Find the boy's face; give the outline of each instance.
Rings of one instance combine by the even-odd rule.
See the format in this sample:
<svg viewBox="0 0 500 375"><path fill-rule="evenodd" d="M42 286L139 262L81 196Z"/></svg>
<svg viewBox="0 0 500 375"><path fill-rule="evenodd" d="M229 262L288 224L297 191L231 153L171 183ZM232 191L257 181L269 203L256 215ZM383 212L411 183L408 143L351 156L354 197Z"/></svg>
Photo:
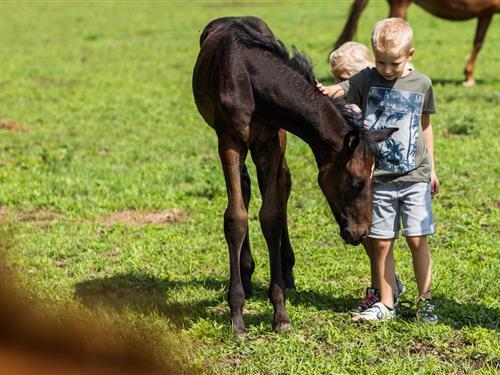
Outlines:
<svg viewBox="0 0 500 375"><path fill-rule="evenodd" d="M408 53L404 53L392 51L384 51L374 50L375 58L375 67L378 73L383 76L387 80L393 80L397 78L401 77L409 73L409 70L406 64L411 61L414 53L413 47Z"/></svg>

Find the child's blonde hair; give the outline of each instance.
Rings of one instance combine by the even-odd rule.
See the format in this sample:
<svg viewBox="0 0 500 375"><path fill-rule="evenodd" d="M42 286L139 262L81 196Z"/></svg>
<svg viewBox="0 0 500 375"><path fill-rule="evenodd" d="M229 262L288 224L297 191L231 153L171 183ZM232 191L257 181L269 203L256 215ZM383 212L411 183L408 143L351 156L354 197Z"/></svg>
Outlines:
<svg viewBox="0 0 500 375"><path fill-rule="evenodd" d="M371 38L372 47L374 51L397 51L400 53L408 54L412 47L413 36L413 32L411 27L407 21L401 18L387 18L377 23L373 30Z"/></svg>
<svg viewBox="0 0 500 375"><path fill-rule="evenodd" d="M330 62L331 72L334 76L338 76L343 72L347 73L351 76L368 67L374 67L374 59L368 48L364 44L353 42L346 42L330 54L329 60Z"/></svg>

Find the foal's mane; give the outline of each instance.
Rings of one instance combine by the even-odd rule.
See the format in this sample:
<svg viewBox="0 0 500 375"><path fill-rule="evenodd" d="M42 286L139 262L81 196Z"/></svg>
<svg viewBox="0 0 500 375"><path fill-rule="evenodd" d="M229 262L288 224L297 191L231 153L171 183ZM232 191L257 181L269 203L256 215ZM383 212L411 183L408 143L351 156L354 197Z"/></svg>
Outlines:
<svg viewBox="0 0 500 375"><path fill-rule="evenodd" d="M316 80L313 72L312 61L308 56L301 52L294 46L292 46L292 57L285 45L281 40L271 37L264 36L260 32L240 21L234 21L232 27L239 41L249 47L257 47L268 51L289 67L303 76L309 84L316 87ZM365 140L364 145L366 151L373 152L376 148L376 143L372 141L368 135L369 131L362 126L362 115L349 109L348 102L343 99L336 99L331 102L341 115L347 124L347 128L342 136L351 131L359 131L359 136Z"/></svg>
<svg viewBox="0 0 500 375"><path fill-rule="evenodd" d="M300 51L294 46L292 46L292 54L291 58L287 48L284 43L280 40L262 35L260 32L240 21L234 21L232 27L239 41L249 47L257 47L271 52L275 56L289 67L303 76L311 85L315 85L315 78L310 58Z"/></svg>

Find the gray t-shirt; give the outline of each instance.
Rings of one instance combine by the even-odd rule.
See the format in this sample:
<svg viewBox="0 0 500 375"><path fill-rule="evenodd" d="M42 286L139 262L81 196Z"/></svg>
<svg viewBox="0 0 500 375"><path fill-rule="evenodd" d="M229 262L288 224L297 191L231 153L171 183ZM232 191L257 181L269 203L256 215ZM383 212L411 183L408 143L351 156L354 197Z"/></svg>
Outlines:
<svg viewBox="0 0 500 375"><path fill-rule="evenodd" d="M400 128L387 140L379 144L376 156L375 172L373 179L373 183L418 182L429 182L431 172L431 162L429 154L426 149L420 124L422 113L427 114L435 113L435 107L431 79L414 69L406 76L390 81L385 79L373 68L366 68L339 85L345 90L347 100L356 104L362 109L364 127L373 130L394 127Z"/></svg>

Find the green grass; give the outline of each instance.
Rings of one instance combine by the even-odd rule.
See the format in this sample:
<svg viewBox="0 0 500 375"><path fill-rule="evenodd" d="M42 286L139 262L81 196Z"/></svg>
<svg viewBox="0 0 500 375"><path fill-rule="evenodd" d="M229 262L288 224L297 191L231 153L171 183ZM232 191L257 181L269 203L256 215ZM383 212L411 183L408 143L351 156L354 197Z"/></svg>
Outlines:
<svg viewBox="0 0 500 375"><path fill-rule="evenodd" d="M408 17L415 30L415 66L433 79L438 112L433 118L438 169L443 192L433 201L438 231L431 239L434 267L434 296L442 320L436 327L416 323L411 308L403 309L399 320L379 325L353 325L348 310L369 283L368 259L361 248L345 246L316 181L317 170L310 149L296 137L290 135L287 156L294 181L289 207L290 232L297 259L295 270L298 291L289 293L287 306L294 330L281 336L271 331L272 308L266 297L269 272L267 250L258 225L259 195L256 188L250 208L251 243L257 264L254 280L257 295L246 303L245 316L252 340L241 342L232 339L225 293L228 276L228 256L222 229L222 216L226 203L224 180L216 150L216 136L196 112L191 93L191 74L198 50L199 33L211 19L225 15L256 15L264 18L279 38L304 50L314 60L317 78L328 80L327 55L344 22L350 2L219 3L202 1L190 4L181 2L73 2L1 3L0 8L0 120L25 126L25 133L0 129L0 206L4 207L3 226L13 237L7 258L28 294L52 310L65 305L111 315L120 324L131 324L155 335L160 357L174 331L183 348L176 355L189 366L208 366L216 373L309 374L325 373L496 373L500 368L499 208L500 184L498 122L500 111L498 51L500 44L500 17L494 17L474 72L479 84L471 89L461 87L463 65L470 50L475 21L453 22L433 18L414 5ZM103 226L102 218L116 211L133 210L148 211L177 208L189 214L186 222L136 228L122 224ZM396 246L397 268L409 290L406 298L411 302L416 295L409 251L400 240ZM365 12L357 32L358 40L368 44L371 25L388 14L385 2L371 2ZM250 164L253 186L257 187L254 166Z"/></svg>

